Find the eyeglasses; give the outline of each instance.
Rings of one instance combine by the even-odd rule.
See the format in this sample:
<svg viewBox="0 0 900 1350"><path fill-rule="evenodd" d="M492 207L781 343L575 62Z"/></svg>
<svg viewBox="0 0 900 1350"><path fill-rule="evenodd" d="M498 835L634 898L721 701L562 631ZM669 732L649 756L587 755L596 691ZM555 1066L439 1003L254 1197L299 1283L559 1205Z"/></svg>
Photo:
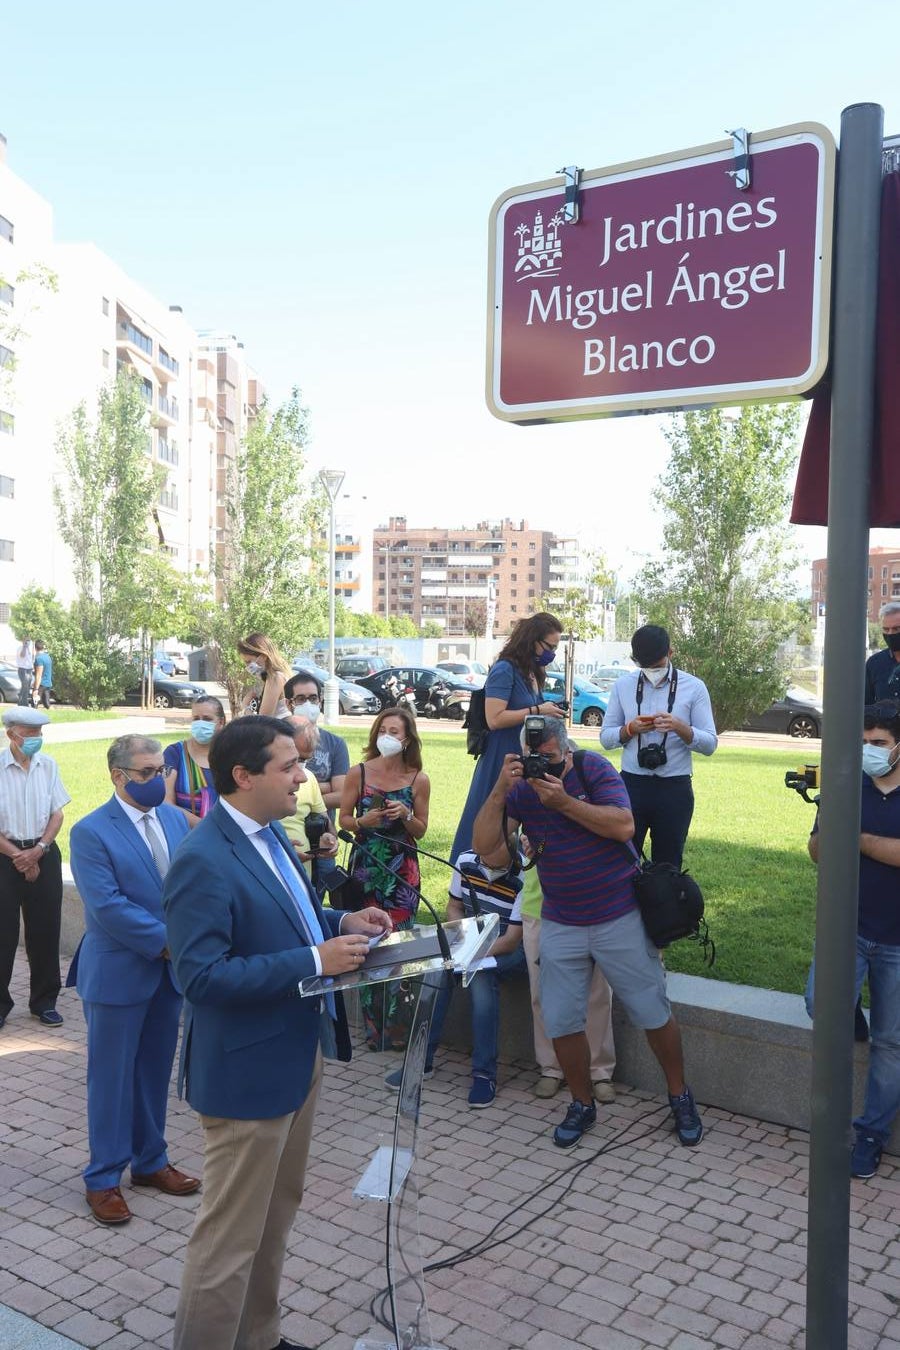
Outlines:
<svg viewBox="0 0 900 1350"><path fill-rule="evenodd" d="M136 769L121 767L121 771L127 775L130 774L136 779L141 782L150 782L154 777L166 778L174 771L173 767L168 765L164 765L157 768Z"/></svg>
<svg viewBox="0 0 900 1350"><path fill-rule="evenodd" d="M559 640L554 644L550 643L543 639L539 638L538 643L547 650L554 651L558 650Z"/></svg>

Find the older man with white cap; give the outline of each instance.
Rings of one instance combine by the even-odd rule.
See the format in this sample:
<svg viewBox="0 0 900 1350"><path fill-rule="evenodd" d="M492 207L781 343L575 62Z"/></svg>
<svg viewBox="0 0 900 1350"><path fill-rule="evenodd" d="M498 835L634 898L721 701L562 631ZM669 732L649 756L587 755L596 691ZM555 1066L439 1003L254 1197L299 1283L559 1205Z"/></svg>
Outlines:
<svg viewBox="0 0 900 1350"><path fill-rule="evenodd" d="M62 892L61 854L55 840L63 821L63 808L71 799L61 781L57 764L43 752L42 728L51 720L45 711L18 705L1 716L10 745L0 753L0 1028L14 1006L9 989L19 937L20 909L24 924L26 950L30 968L30 1012L47 1028L61 1027L63 1020L55 1005L61 987L59 951Z"/></svg>

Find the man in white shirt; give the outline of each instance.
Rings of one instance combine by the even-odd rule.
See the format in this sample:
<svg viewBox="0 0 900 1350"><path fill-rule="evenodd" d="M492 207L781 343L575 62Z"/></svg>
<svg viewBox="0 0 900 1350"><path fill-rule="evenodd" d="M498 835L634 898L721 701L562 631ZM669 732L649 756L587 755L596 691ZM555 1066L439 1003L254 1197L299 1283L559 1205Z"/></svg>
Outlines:
<svg viewBox="0 0 900 1350"><path fill-rule="evenodd" d="M64 1020L55 1007L60 988L59 948L62 892L61 856L55 840L63 821L63 807L71 800L62 783L56 763L42 752L42 727L51 720L45 712L20 706L2 714L9 745L0 755L0 1029L14 1006L9 989L19 937L21 910L30 970L30 1012L47 1028L58 1028Z"/></svg>
<svg viewBox="0 0 900 1350"><path fill-rule="evenodd" d="M20 683L20 689L17 701L19 706L32 706L32 697L31 693L34 676L34 658L35 654L33 641L26 636L22 640L16 654L16 662Z"/></svg>
<svg viewBox="0 0 900 1350"><path fill-rule="evenodd" d="M629 795L634 821L633 844L640 852L649 831L652 862L669 862L680 869L694 806L692 779L692 753L713 755L718 742L709 696L703 681L674 666L668 630L650 623L636 630L632 639L632 659L640 669L621 676L613 686L600 737L605 749L623 747L621 775Z"/></svg>

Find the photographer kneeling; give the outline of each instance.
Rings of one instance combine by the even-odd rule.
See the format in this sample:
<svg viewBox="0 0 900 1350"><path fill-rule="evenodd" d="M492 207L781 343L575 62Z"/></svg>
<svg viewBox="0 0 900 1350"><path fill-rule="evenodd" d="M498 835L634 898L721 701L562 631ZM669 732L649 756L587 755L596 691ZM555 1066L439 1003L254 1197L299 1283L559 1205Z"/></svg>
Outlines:
<svg viewBox="0 0 900 1350"><path fill-rule="evenodd" d="M664 969L644 930L634 896L635 859L627 845L635 829L628 796L618 772L600 755L587 753L576 770L565 724L557 719L528 716L522 730L523 756L506 755L497 783L474 821L473 846L481 856L491 856L503 843L506 829L512 851L520 824L526 832L534 854L544 897L540 943L541 996L545 1025L573 1098L563 1123L553 1131L554 1144L569 1149L597 1122L590 1075L590 1052L585 1029L588 997L594 964L598 965L635 1025L643 1029L666 1078L675 1129L682 1144L697 1145L704 1131L690 1089L685 1085L680 1032L666 997Z"/></svg>

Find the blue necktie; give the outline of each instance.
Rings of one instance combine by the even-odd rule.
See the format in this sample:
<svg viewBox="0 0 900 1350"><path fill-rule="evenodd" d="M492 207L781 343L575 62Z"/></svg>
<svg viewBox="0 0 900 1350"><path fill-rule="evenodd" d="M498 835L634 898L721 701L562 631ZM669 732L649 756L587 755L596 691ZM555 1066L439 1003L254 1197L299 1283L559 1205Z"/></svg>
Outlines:
<svg viewBox="0 0 900 1350"><path fill-rule="evenodd" d="M280 840L271 827L267 826L257 834L266 844L278 872L296 906L305 935L311 946L316 946L326 939L312 902L300 878L298 871L288 856ZM333 995L329 993L325 995L326 1007L332 1018L336 1018L336 1009Z"/></svg>

